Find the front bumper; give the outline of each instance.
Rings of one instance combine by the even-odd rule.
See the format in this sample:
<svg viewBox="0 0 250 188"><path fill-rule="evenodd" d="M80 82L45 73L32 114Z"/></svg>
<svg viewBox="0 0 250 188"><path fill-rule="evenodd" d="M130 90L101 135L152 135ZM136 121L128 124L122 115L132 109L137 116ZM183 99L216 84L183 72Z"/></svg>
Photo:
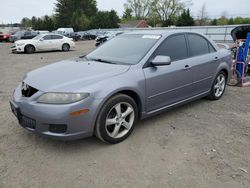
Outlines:
<svg viewBox="0 0 250 188"><path fill-rule="evenodd" d="M17 46L15 45L11 47L12 54L13 53L17 53L24 52L24 46Z"/></svg>
<svg viewBox="0 0 250 188"><path fill-rule="evenodd" d="M84 100L77 103L64 105L53 105L41 104L37 103L35 99L36 99L43 93L39 91L30 98L26 98L21 96L21 84L15 91L13 96L10 100L10 104L12 112L17 118L20 125L27 130L45 136L53 138L60 140L74 140L89 137L93 135L95 120L97 115L98 107L99 100L95 100L90 97ZM89 109L89 112L81 115L75 116L70 115L71 112L77 111L82 109Z"/></svg>

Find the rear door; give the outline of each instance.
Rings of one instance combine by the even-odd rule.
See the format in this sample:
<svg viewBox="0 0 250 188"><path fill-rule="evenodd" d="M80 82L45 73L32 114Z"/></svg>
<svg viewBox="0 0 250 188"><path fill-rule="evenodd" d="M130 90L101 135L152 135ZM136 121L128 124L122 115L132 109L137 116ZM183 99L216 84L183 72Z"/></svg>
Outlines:
<svg viewBox="0 0 250 188"><path fill-rule="evenodd" d="M63 41L63 36L59 35L52 35L52 41L53 49L56 50L61 50L62 49Z"/></svg>
<svg viewBox="0 0 250 188"><path fill-rule="evenodd" d="M192 70L194 74L193 73L194 82L193 89L195 93L193 94L197 95L210 90L213 79L212 81L218 62L218 58L217 53L215 49L209 41L204 37L198 34L193 34L188 33L187 36L186 34L189 48L189 57L192 59L193 63Z"/></svg>
<svg viewBox="0 0 250 188"><path fill-rule="evenodd" d="M155 52L151 59L152 59L158 55L170 56L172 61L171 65L155 67L149 66L143 69L146 79L147 110L148 112L153 111L166 106L176 103L192 96L193 94L193 88L192 84L193 80L193 73L191 68L193 63L188 57L188 52L185 34L179 34L171 36L165 40Z"/></svg>

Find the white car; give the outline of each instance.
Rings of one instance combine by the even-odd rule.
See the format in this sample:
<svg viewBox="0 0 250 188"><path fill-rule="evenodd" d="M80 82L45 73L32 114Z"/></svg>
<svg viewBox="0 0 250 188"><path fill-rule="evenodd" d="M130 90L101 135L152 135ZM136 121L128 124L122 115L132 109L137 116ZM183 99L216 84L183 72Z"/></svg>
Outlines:
<svg viewBox="0 0 250 188"><path fill-rule="evenodd" d="M75 44L73 40L74 39L69 38L59 34L49 33L45 34L42 34L37 36L32 39L28 40L20 40L16 41L14 46L12 48L12 52L19 52L32 53L40 51L56 51L54 50L68 51L73 48L75 48Z"/></svg>

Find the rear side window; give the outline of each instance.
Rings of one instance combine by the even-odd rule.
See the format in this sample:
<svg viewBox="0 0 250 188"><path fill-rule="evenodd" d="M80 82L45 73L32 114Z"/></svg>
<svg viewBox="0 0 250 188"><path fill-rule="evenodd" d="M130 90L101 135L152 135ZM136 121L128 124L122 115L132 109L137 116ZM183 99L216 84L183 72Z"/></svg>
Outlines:
<svg viewBox="0 0 250 188"><path fill-rule="evenodd" d="M52 39L62 39L63 37L59 35L52 35Z"/></svg>
<svg viewBox="0 0 250 188"><path fill-rule="evenodd" d="M51 40L51 35L47 35L42 38L45 40Z"/></svg>
<svg viewBox="0 0 250 188"><path fill-rule="evenodd" d="M165 40L156 51L155 54L155 56L159 55L168 56L170 57L172 61L175 61L184 59L188 57L188 53L187 48L185 37L184 35L175 35Z"/></svg>
<svg viewBox="0 0 250 188"><path fill-rule="evenodd" d="M189 43L190 51L190 55L191 57L196 56L207 54L210 52L208 42L206 39L198 35L194 34L189 34L188 35L187 34Z"/></svg>

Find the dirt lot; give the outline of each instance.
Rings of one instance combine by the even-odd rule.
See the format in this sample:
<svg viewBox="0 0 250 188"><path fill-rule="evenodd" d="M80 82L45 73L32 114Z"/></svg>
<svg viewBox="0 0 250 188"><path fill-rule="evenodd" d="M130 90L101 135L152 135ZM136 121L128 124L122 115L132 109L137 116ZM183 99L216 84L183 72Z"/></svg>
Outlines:
<svg viewBox="0 0 250 188"><path fill-rule="evenodd" d="M119 145L106 145L94 138L85 139L71 142L63 142L47 139L28 132L21 128L10 111L8 99L14 89L26 73L34 69L57 61L82 55L94 47L94 42L79 42L75 51L65 53L61 52L39 53L31 55L23 54L11 54L9 47L13 44L0 43L0 127L0 188L37 187L124 187L177 187L200 187L204 188L223 187L250 187L250 88L228 88L222 100L214 102L203 99L157 116L140 122L129 139Z"/></svg>

